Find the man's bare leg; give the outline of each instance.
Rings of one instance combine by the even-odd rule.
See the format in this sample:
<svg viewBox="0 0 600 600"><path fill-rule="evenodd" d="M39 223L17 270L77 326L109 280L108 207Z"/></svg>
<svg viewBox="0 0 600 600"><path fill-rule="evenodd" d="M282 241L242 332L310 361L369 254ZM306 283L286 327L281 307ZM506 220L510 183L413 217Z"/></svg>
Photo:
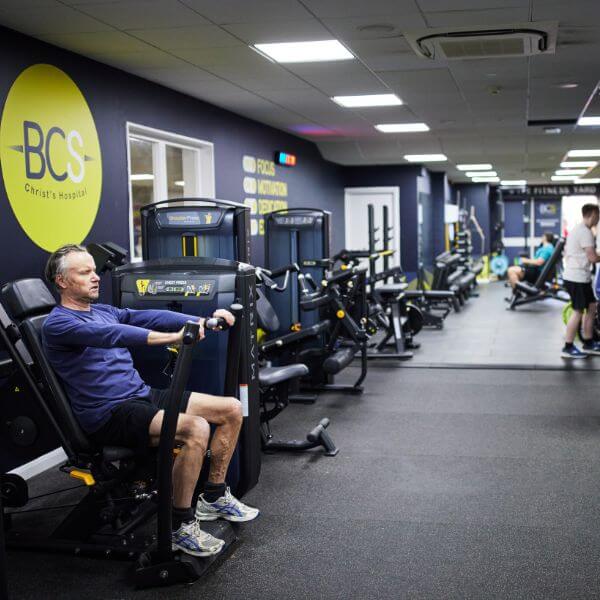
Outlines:
<svg viewBox="0 0 600 600"><path fill-rule="evenodd" d="M192 499L202 466L208 445L210 430L208 423L203 417L186 414L180 414L178 418L175 441L184 444L174 462L173 471L173 507L177 509L183 509L191 507ZM150 425L150 442L152 446L158 445L164 413L161 409L154 417Z"/></svg>
<svg viewBox="0 0 600 600"><path fill-rule="evenodd" d="M579 330L583 314L581 310L573 310L572 314L567 323L566 330L565 342L572 345Z"/></svg>
<svg viewBox="0 0 600 600"><path fill-rule="evenodd" d="M595 302L589 305L585 314L583 317L583 335L586 340L592 340L593 336L593 331L597 305Z"/></svg>
<svg viewBox="0 0 600 600"><path fill-rule="evenodd" d="M216 425L216 429L210 444L211 456L209 476L209 482L217 484L224 484L227 470L238 440L239 434L243 420L242 409L240 401L232 397L222 397L193 392L190 397L186 414L201 417L210 423Z"/></svg>
<svg viewBox="0 0 600 600"><path fill-rule="evenodd" d="M508 268L507 276L509 283L514 290L517 282L523 279L524 275L521 267L513 265Z"/></svg>

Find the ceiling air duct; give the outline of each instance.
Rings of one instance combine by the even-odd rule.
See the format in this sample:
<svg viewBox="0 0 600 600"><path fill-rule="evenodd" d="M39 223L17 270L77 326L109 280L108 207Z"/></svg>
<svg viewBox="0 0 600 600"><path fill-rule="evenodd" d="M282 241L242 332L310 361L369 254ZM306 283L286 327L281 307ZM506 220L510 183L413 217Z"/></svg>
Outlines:
<svg viewBox="0 0 600 600"><path fill-rule="evenodd" d="M409 32L404 32L404 37L418 56L432 60L455 60L520 57L542 54L551 54L555 53L558 22L532 22L482 28L443 28L427 29Z"/></svg>

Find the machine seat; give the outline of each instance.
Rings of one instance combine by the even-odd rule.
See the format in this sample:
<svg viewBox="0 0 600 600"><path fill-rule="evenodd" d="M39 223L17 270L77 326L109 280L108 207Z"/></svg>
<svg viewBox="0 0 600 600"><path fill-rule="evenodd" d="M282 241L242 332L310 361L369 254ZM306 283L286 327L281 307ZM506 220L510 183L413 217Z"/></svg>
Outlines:
<svg viewBox="0 0 600 600"><path fill-rule="evenodd" d="M383 295L396 295L405 291L409 284L400 282L400 283L384 284L375 288L377 292Z"/></svg>
<svg viewBox="0 0 600 600"><path fill-rule="evenodd" d="M539 288L532 284L528 282L524 281L520 281L516 283L516 289L524 293L529 296L533 296L541 292L540 288Z"/></svg>
<svg viewBox="0 0 600 600"><path fill-rule="evenodd" d="M136 456L135 451L129 448L121 447L110 446L106 446L102 448L102 454L104 461L109 462L115 462L121 460L133 458Z"/></svg>
<svg viewBox="0 0 600 600"><path fill-rule="evenodd" d="M271 387L283 382L293 379L305 376L310 372L306 365L300 363L291 365L268 367L264 367L259 370L259 385L264 388Z"/></svg>

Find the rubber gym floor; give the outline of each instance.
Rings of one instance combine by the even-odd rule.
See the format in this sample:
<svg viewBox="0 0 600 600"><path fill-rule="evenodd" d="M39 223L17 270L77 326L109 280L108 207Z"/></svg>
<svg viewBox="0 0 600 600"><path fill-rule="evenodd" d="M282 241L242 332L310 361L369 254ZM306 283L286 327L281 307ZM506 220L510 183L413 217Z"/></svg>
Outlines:
<svg viewBox="0 0 600 600"><path fill-rule="evenodd" d="M195 585L136 592L127 581L129 563L30 553L9 553L11 598L259 599L440 598L599 598L599 576L600 418L599 381L591 363L581 370L539 368L557 363L562 332L560 303L541 304L526 312L510 313L503 308L501 287L489 285L464 313L450 316L445 331L421 334L422 347L411 365L372 364L363 396L322 395L313 406L293 405L274 422L279 437L300 437L323 416L331 417L330 431L341 451L335 459L318 454L265 455L260 483L245 499L263 510L258 520L238 528L240 538L230 555ZM37 478L32 493L71 483L64 476L56 471ZM488 364L488 368L448 368L453 339L456 351L455 363ZM495 356L503 346L502 355L521 368L502 368ZM41 517L34 512L28 518L34 527ZM423 368L429 360L439 368ZM343 378L350 381L353 369Z"/></svg>

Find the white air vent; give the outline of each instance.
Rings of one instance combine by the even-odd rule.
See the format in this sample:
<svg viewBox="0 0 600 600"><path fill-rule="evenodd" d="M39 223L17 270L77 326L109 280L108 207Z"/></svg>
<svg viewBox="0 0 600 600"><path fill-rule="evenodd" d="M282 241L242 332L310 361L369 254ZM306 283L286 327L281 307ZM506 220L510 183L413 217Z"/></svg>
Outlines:
<svg viewBox="0 0 600 600"><path fill-rule="evenodd" d="M472 28L441 28L404 32L405 38L418 56L433 60L455 60L530 56L538 54L551 54L555 53L558 22L529 22L476 29Z"/></svg>

